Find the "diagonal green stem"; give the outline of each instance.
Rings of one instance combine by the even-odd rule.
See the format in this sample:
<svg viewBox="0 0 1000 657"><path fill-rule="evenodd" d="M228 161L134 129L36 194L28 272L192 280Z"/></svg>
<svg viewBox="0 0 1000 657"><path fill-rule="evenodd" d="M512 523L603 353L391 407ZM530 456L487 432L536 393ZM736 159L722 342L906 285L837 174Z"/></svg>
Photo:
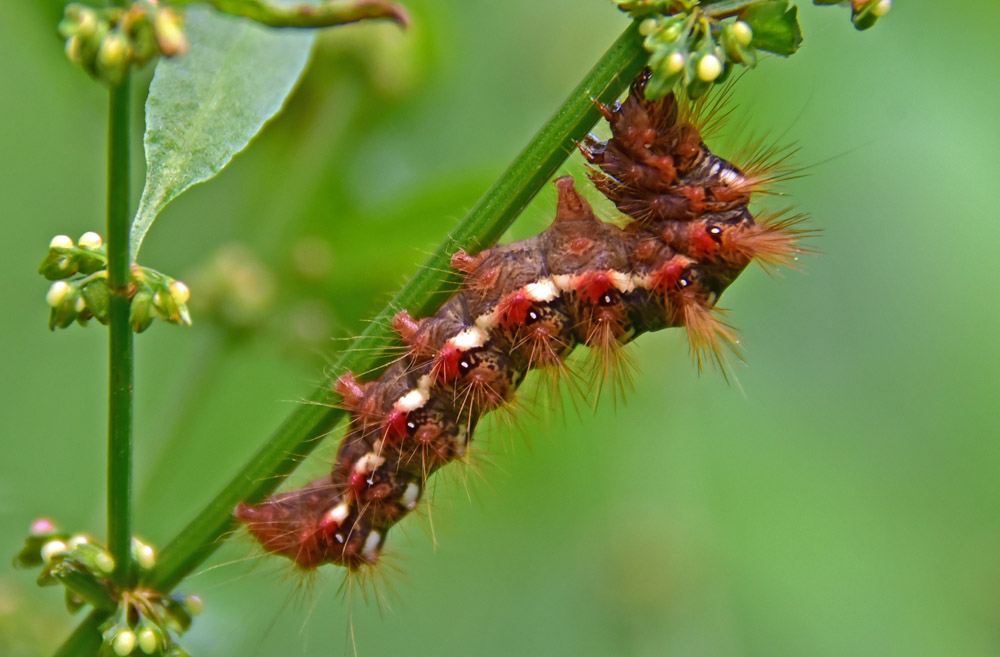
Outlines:
<svg viewBox="0 0 1000 657"><path fill-rule="evenodd" d="M108 547L116 563L113 579L119 587L126 588L132 584L131 538L133 391L133 370L134 362L133 335L129 320L130 307L128 294L129 274L129 123L130 79L125 80L110 90L108 162L107 231L108 283L111 294L109 306L109 404L107 508L108 514Z"/></svg>
<svg viewBox="0 0 1000 657"><path fill-rule="evenodd" d="M372 356L397 339L391 329L391 316L404 307L419 317L432 313L458 281L457 277L442 282L440 272L447 269L450 256L460 247L474 253L495 243L534 196L555 173L580 138L594 125L599 115L593 101L609 102L618 97L646 61L636 24L631 24L607 51L546 124L426 262L361 335L355 349L341 357L332 370L336 375L347 370L368 371L384 363L379 356ZM294 410L228 485L161 551L155 567L143 584L164 593L174 587L221 545L221 538L233 525L232 510L239 501L257 501L274 491L283 480L342 418L345 412L330 406L330 380L316 389L307 401ZM94 645L92 636L102 617L95 611L61 648L59 655L90 654L87 648Z"/></svg>

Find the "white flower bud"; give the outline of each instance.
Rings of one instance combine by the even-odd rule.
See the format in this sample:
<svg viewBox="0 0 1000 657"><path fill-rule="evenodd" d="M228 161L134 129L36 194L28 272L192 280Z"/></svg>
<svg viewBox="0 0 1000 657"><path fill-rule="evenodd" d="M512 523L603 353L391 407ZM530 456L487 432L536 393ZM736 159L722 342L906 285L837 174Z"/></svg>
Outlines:
<svg viewBox="0 0 1000 657"><path fill-rule="evenodd" d="M71 248L75 245L73 241L68 235L56 235L51 239L49 246L50 249L66 249Z"/></svg>
<svg viewBox="0 0 1000 657"><path fill-rule="evenodd" d="M125 657L133 651L136 645L136 636L131 630L125 629L118 633L114 638L112 642L112 648L116 655L120 657Z"/></svg>
<svg viewBox="0 0 1000 657"><path fill-rule="evenodd" d="M82 295L76 298L74 305L74 310L78 313L83 312L86 307L86 302Z"/></svg>
<svg viewBox="0 0 1000 657"><path fill-rule="evenodd" d="M742 46L746 47L750 45L753 37L753 32L751 26L744 21L738 19L732 26L732 33L735 38Z"/></svg>
<svg viewBox="0 0 1000 657"><path fill-rule="evenodd" d="M59 306L63 301L65 299L71 288L70 284L65 281L60 280L53 283L50 287L46 295L46 300L49 305L54 308Z"/></svg>
<svg viewBox="0 0 1000 657"><path fill-rule="evenodd" d="M98 249L103 243L101 236L98 233L91 231L86 232L79 238L78 243L80 247L90 249Z"/></svg>
<svg viewBox="0 0 1000 657"><path fill-rule="evenodd" d="M40 552L43 562L50 565L57 554L67 551L67 544L60 540L54 540L48 542L43 545Z"/></svg>
<svg viewBox="0 0 1000 657"><path fill-rule="evenodd" d="M878 18L884 17L892 9L892 0L880 0L870 10L872 15Z"/></svg>
<svg viewBox="0 0 1000 657"><path fill-rule="evenodd" d="M89 539L86 535L78 534L73 536L67 541L67 545L70 550L73 550L79 546L79 545L89 543Z"/></svg>
<svg viewBox="0 0 1000 657"><path fill-rule="evenodd" d="M711 82L718 78L722 71L722 65L719 59L714 54L705 54L699 61L697 67L697 73L699 78L705 82Z"/></svg>
<svg viewBox="0 0 1000 657"><path fill-rule="evenodd" d="M174 280L169 285L169 290L171 295L178 305L184 305L190 298L190 290L183 282Z"/></svg>

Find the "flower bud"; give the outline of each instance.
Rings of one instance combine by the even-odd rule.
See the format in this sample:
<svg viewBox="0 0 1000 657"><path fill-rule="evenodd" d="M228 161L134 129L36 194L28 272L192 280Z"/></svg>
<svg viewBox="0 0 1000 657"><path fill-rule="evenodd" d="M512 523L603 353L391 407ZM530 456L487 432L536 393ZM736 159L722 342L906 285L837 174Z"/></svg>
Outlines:
<svg viewBox="0 0 1000 657"><path fill-rule="evenodd" d="M115 635L111 643L114 653L120 657L125 657L131 653L135 648L137 639L135 633L128 629L124 629Z"/></svg>
<svg viewBox="0 0 1000 657"><path fill-rule="evenodd" d="M175 280L169 284L169 291L175 302L179 305L185 305L190 298L190 290L183 282Z"/></svg>
<svg viewBox="0 0 1000 657"><path fill-rule="evenodd" d="M161 636L156 627L150 624L145 624L139 628L137 635L137 642L139 647L145 654L150 655L159 652L162 645Z"/></svg>
<svg viewBox="0 0 1000 657"><path fill-rule="evenodd" d="M193 616L197 616L201 614L204 609L204 603L200 596L191 594L185 597L184 604L188 611Z"/></svg>
<svg viewBox="0 0 1000 657"><path fill-rule="evenodd" d="M101 237L98 233L91 231L86 232L79 238L78 243L81 248L95 250L102 246L103 242ZM64 236L56 236L59 237L66 237Z"/></svg>
<svg viewBox="0 0 1000 657"><path fill-rule="evenodd" d="M753 32L751 27L746 21L738 20L731 26L731 32L733 36L739 44L747 48L753 40Z"/></svg>
<svg viewBox="0 0 1000 657"><path fill-rule="evenodd" d="M42 560L47 565L51 564L57 556L66 552L67 551L67 547L66 543L60 540L52 540L43 545L40 552Z"/></svg>
<svg viewBox="0 0 1000 657"><path fill-rule="evenodd" d="M702 56L698 62L697 67L697 74L700 80L707 82L713 82L722 72L722 65L718 57L710 53Z"/></svg>
<svg viewBox="0 0 1000 657"><path fill-rule="evenodd" d="M82 290L82 295L86 302L86 306L95 318L104 325L108 320L108 313L110 302L110 292L108 288L106 279L102 278L96 278L86 284Z"/></svg>
<svg viewBox="0 0 1000 657"><path fill-rule="evenodd" d="M150 570L155 564L155 552L152 547L133 537L132 542L132 550L136 561L141 568L145 570Z"/></svg>
<svg viewBox="0 0 1000 657"><path fill-rule="evenodd" d="M102 547L98 545L87 542L79 542L71 549L71 553L76 560L91 571L100 575L107 575L113 572L115 567L115 561L111 554Z"/></svg>
<svg viewBox="0 0 1000 657"><path fill-rule="evenodd" d="M46 301L51 308L56 308L62 304L72 289L70 284L63 280L59 280L51 285L46 295Z"/></svg>
<svg viewBox="0 0 1000 657"><path fill-rule="evenodd" d="M153 316L152 296L148 291L140 290L133 298L130 305L130 324L135 332L140 333L146 330L152 322Z"/></svg>
<svg viewBox="0 0 1000 657"><path fill-rule="evenodd" d="M96 72L100 78L112 84L118 84L126 74L130 61L131 52L126 37L118 30L113 30L101 41L96 60Z"/></svg>
<svg viewBox="0 0 1000 657"><path fill-rule="evenodd" d="M50 249L71 249L74 245L73 239L66 235L56 235L51 240L49 246Z"/></svg>
<svg viewBox="0 0 1000 657"><path fill-rule="evenodd" d="M186 36L182 30L182 16L172 8L166 7L156 12L153 23L157 41L162 55L169 57L185 54L189 45Z"/></svg>
<svg viewBox="0 0 1000 657"><path fill-rule="evenodd" d="M56 533L57 529L53 522L50 519L42 517L35 520L30 526L29 533L32 537L44 536Z"/></svg>
<svg viewBox="0 0 1000 657"><path fill-rule="evenodd" d="M888 14L892 7L892 0L879 0L873 4L870 10L872 14L877 18L881 18Z"/></svg>
<svg viewBox="0 0 1000 657"><path fill-rule="evenodd" d="M79 545L89 543L89 539L86 535L80 534L72 535L67 542L67 546L71 551L76 549Z"/></svg>

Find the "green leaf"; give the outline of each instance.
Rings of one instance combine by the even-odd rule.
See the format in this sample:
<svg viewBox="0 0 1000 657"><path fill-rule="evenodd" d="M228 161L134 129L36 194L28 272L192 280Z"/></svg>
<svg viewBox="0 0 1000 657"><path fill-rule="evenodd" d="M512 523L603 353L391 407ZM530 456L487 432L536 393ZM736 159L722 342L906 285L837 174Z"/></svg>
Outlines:
<svg viewBox="0 0 1000 657"><path fill-rule="evenodd" d="M144 141L147 170L145 184L131 229L130 247L132 258L136 258L146 233L163 208L192 185L209 180L221 171L237 153L243 150L268 120L279 111L306 65L314 38L313 31L273 30L246 20L232 18L206 8L192 7L186 12L185 29L191 47L187 55L161 61L157 67L146 104L146 129Z"/></svg>
<svg viewBox="0 0 1000 657"><path fill-rule="evenodd" d="M749 6L741 12L740 19L748 23L753 31L752 47L786 56L795 52L801 43L802 35L797 19L797 7L789 4L786 0L762 0Z"/></svg>

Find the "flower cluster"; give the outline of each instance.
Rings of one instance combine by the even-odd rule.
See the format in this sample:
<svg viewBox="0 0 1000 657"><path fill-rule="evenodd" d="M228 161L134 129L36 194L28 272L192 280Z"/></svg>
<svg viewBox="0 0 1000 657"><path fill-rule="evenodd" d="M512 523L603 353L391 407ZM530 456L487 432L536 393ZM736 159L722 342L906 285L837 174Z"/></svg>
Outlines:
<svg viewBox="0 0 1000 657"><path fill-rule="evenodd" d="M124 657L135 652L137 648L147 655L162 655L166 657L183 657L188 654L177 644L177 639L190 625L203 606L199 597L180 594L165 595L145 588L121 590L110 579L117 563L107 549L85 534L71 534L57 528L50 520L43 518L33 522L23 548L14 560L16 566L24 568L42 567L37 582L41 586L64 585L67 608L73 613L87 604L111 613L101 627L106 653ZM155 550L150 546L133 537L131 557L141 573L150 571L155 563Z"/></svg>
<svg viewBox="0 0 1000 657"><path fill-rule="evenodd" d="M849 0L852 11L852 21L858 30L865 30L870 28L876 23L878 19L888 14L892 6L892 0ZM821 5L848 4L848 0L814 0L814 4Z"/></svg>
<svg viewBox="0 0 1000 657"><path fill-rule="evenodd" d="M61 36L66 39L65 48L68 59L82 67L96 79L111 85L117 84L125 77L131 66L142 66L159 55L170 57L183 54L188 50L188 42L182 30L183 16L177 9L159 6L157 0L140 0L125 8L111 7L97 9L74 3L67 5L58 29Z"/></svg>
<svg viewBox="0 0 1000 657"><path fill-rule="evenodd" d="M761 51L787 56L795 52L801 43L802 36L797 17L797 7L786 0L751 0L744 2L712 0L614 0L619 7L641 22L640 31L644 38L644 47L650 53L649 64L652 76L646 88L647 99L653 100L664 96L676 85L684 87L689 97L695 99L705 94L713 84L724 82L736 65L755 67ZM891 9L891 0L851 0L854 24L859 29L866 29ZM816 4L836 4L842 0L814 0Z"/></svg>
<svg viewBox="0 0 1000 657"><path fill-rule="evenodd" d="M107 258L103 241L97 233L85 232L75 244L67 235L58 235L51 240L48 251L39 268L39 273L53 281L45 297L50 307L49 329L65 328L74 322L84 325L92 318L103 324L107 324L111 293L107 281ZM130 323L136 332L143 332L156 318L176 324L191 325L191 317L187 305L191 293L185 284L159 272L133 263L127 288L123 292L130 300Z"/></svg>

